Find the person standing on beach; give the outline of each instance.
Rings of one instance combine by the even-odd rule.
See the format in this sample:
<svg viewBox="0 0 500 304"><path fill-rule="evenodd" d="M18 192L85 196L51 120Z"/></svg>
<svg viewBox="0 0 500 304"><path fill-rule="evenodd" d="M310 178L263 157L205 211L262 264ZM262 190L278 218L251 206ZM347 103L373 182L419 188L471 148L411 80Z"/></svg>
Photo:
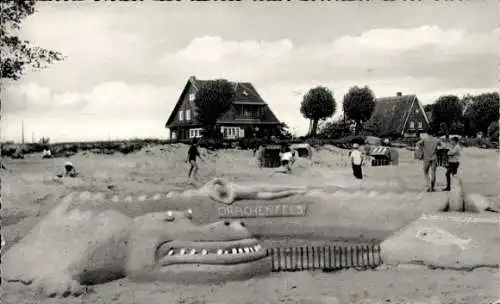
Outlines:
<svg viewBox="0 0 500 304"><path fill-rule="evenodd" d="M446 174L446 178L447 184L446 188L443 189L443 191L450 191L451 189L451 178L452 174L453 176L457 174L459 165L460 149L460 148L457 137L452 137L451 140L451 144L450 148L447 153L448 155L448 164Z"/></svg>
<svg viewBox="0 0 500 304"><path fill-rule="evenodd" d="M426 184L426 191L431 192L435 191L434 189L435 185L437 164L437 151L442 144L440 140L429 133L424 135L424 136L421 140L417 142L416 146L422 152L423 168L424 176Z"/></svg>
<svg viewBox="0 0 500 304"><path fill-rule="evenodd" d="M349 152L352 166L353 174L357 179L363 179L362 170L363 156L361 151L360 151L358 143L354 143L353 146L353 150Z"/></svg>
<svg viewBox="0 0 500 304"><path fill-rule="evenodd" d="M265 162L264 154L264 150L265 150L263 145L261 144L259 144L258 148L255 154L257 165L260 169L264 166L264 160Z"/></svg>
<svg viewBox="0 0 500 304"><path fill-rule="evenodd" d="M196 139L194 139L188 151L186 162L187 164L189 161L190 167L188 174L188 181L192 175L194 179L197 180L197 178L198 166L196 161L198 157L202 160L201 156L198 150L198 147Z"/></svg>

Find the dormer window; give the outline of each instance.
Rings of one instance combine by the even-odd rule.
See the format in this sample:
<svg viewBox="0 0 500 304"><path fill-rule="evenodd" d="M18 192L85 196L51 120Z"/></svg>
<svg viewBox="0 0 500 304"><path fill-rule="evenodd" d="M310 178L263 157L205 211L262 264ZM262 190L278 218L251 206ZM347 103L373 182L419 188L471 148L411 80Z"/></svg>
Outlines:
<svg viewBox="0 0 500 304"><path fill-rule="evenodd" d="M179 114L179 121L183 121L184 119L184 115L182 114L184 114L182 110L180 110L178 116Z"/></svg>
<svg viewBox="0 0 500 304"><path fill-rule="evenodd" d="M195 99L195 93L191 93L190 95L189 93L189 101L194 101Z"/></svg>
<svg viewBox="0 0 500 304"><path fill-rule="evenodd" d="M248 96L248 94L244 89L243 94L244 96Z"/></svg>

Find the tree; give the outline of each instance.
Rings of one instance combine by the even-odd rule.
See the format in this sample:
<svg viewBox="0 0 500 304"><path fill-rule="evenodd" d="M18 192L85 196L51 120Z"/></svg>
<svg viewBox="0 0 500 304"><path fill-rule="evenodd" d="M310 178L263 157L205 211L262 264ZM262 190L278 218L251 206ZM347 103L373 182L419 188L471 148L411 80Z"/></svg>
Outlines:
<svg viewBox="0 0 500 304"><path fill-rule="evenodd" d="M432 107L432 115L434 127L440 126L443 128L446 135L449 135L451 129L454 124L458 124L462 120L463 116L463 105L458 97L454 95L446 95L438 98L435 102Z"/></svg>
<svg viewBox="0 0 500 304"><path fill-rule="evenodd" d="M336 110L336 102L331 91L325 87L319 86L309 90L304 96L301 105L300 111L305 118L310 120L310 125L309 136L315 136L317 129L319 120L325 119L332 116Z"/></svg>
<svg viewBox="0 0 500 304"><path fill-rule="evenodd" d="M367 86L363 87L354 86L349 89L347 93L344 97L343 108L345 115L356 122L355 134L357 135L362 124L364 122L370 119L373 112L375 108L375 96L371 89Z"/></svg>
<svg viewBox="0 0 500 304"><path fill-rule="evenodd" d="M1 65L1 78L4 79L18 80L23 74L28 65L36 69L44 68L48 65L56 61L64 60L62 54L58 52L30 45L29 41L19 39L16 33L20 28L22 20L35 12L35 0L22 0L4 1L2 0L0 4L1 8L0 13L1 22L0 23L0 50L2 55L0 63Z"/></svg>
<svg viewBox="0 0 500 304"><path fill-rule="evenodd" d="M326 122L326 123L319 128L319 132L318 132L321 138L340 138L348 135L349 132L347 123L344 119L343 115L338 118L334 120Z"/></svg>
<svg viewBox="0 0 500 304"><path fill-rule="evenodd" d="M467 109L465 117L469 124L476 133L480 131L486 134L489 126L493 122L499 120L499 112L500 100L498 92L491 93L484 93L473 97L473 101Z"/></svg>
<svg viewBox="0 0 500 304"><path fill-rule="evenodd" d="M493 142L499 142L499 120L492 122L488 128L487 133L488 138Z"/></svg>
<svg viewBox="0 0 500 304"><path fill-rule="evenodd" d="M383 123L380 118L380 117L376 115L376 116L373 117L365 124L364 129L369 135L375 136L379 137L383 131Z"/></svg>
<svg viewBox="0 0 500 304"><path fill-rule="evenodd" d="M474 136L476 133L476 131L473 125L471 120L473 111L474 96L468 94L464 96L463 96L461 100L461 102L464 108L463 120L464 130L464 135L470 136Z"/></svg>
<svg viewBox="0 0 500 304"><path fill-rule="evenodd" d="M433 104L427 104L422 108L424 108L424 112L428 113L429 112L433 113L432 112Z"/></svg>
<svg viewBox="0 0 500 304"><path fill-rule="evenodd" d="M205 135L210 138L214 137L216 129L216 123L219 118L231 108L232 101L235 95L235 92L232 84L226 80L222 79L212 80L204 82L197 93L194 102L196 106L196 118L203 126L205 130Z"/></svg>

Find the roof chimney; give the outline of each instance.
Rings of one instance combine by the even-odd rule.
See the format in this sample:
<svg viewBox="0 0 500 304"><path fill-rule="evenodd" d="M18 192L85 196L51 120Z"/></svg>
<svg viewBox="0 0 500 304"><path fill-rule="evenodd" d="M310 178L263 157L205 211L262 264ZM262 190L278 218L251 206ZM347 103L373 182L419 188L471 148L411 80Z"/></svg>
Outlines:
<svg viewBox="0 0 500 304"><path fill-rule="evenodd" d="M398 92L397 91L396 96L400 96L398 97L402 96L402 92Z"/></svg>
<svg viewBox="0 0 500 304"><path fill-rule="evenodd" d="M196 79L196 77L194 76L190 76L189 79L191 81L195 81Z"/></svg>

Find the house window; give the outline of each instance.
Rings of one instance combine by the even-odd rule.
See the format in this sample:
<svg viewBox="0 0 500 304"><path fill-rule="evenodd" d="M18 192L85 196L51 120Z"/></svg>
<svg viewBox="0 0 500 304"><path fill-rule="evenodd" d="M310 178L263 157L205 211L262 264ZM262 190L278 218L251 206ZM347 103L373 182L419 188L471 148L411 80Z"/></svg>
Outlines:
<svg viewBox="0 0 500 304"><path fill-rule="evenodd" d="M192 110L188 109L186 111L186 120L189 121L191 120L191 111Z"/></svg>
<svg viewBox="0 0 500 304"><path fill-rule="evenodd" d="M190 94L189 95L189 101L194 101L195 99L195 95L196 94L192 93Z"/></svg>
<svg viewBox="0 0 500 304"><path fill-rule="evenodd" d="M171 137L174 141L177 137L177 134L174 130L171 135Z"/></svg>
<svg viewBox="0 0 500 304"><path fill-rule="evenodd" d="M417 110L416 108L415 113L418 114L419 112L418 108Z"/></svg>
<svg viewBox="0 0 500 304"><path fill-rule="evenodd" d="M202 129L200 128L194 128L189 130L189 137L192 138L199 138L201 137Z"/></svg>
<svg viewBox="0 0 500 304"><path fill-rule="evenodd" d="M415 128L415 123L412 121L410 121L410 127L408 128L413 129Z"/></svg>
<svg viewBox="0 0 500 304"><path fill-rule="evenodd" d="M423 123L422 122L418 122L418 128L421 129L423 128Z"/></svg>
<svg viewBox="0 0 500 304"><path fill-rule="evenodd" d="M179 113L179 121L183 121L184 119L184 115L182 114L184 114L182 110L180 110Z"/></svg>
<svg viewBox="0 0 500 304"><path fill-rule="evenodd" d="M224 138L237 138L241 137L240 132L240 128L238 127L221 127L221 131L223 134Z"/></svg>
<svg viewBox="0 0 500 304"><path fill-rule="evenodd" d="M237 107L237 113L238 117L248 119L257 119L261 117L262 112L262 108L260 107L251 106L247 105L241 105Z"/></svg>

